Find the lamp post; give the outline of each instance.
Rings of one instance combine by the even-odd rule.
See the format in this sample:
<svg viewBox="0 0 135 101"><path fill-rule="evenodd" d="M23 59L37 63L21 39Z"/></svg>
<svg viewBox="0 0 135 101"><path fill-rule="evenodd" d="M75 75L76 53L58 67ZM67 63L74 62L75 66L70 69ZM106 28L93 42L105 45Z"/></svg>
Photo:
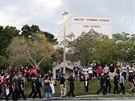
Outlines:
<svg viewBox="0 0 135 101"><path fill-rule="evenodd" d="M65 75L66 71L66 15L69 13L65 12L63 13L64 19L64 46L63 59L63 72Z"/></svg>

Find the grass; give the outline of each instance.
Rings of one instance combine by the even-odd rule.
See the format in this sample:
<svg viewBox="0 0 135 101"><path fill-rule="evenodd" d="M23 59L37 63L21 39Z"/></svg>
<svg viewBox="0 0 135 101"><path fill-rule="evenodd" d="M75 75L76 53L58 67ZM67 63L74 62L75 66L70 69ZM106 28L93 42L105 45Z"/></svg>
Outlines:
<svg viewBox="0 0 135 101"><path fill-rule="evenodd" d="M93 80L89 82L89 88L88 95L92 95L89 97L93 98L97 98L97 96L95 96L94 96L99 88L100 88L100 81L98 80ZM84 87L82 90L81 87L80 83L78 80L75 85L75 94L78 95L84 95L85 93ZM99 95L98 96L98 97L135 97L135 94L127 94L126 95L120 94L110 94L105 96ZM60 96L60 90L59 81L58 81L56 86L55 87L55 96L58 97ZM28 84L27 86L26 84L25 91L25 95L28 96L29 95L31 91L31 87L29 86L32 84ZM128 92L129 86L128 81L125 81L125 89L126 93ZM112 81L111 83L112 87L111 92L113 92L114 85ZM67 94L69 90L68 80L67 83ZM42 96L44 96L44 92L42 87L41 92L42 90ZM120 89L120 86L119 87ZM102 92L101 93L102 95Z"/></svg>

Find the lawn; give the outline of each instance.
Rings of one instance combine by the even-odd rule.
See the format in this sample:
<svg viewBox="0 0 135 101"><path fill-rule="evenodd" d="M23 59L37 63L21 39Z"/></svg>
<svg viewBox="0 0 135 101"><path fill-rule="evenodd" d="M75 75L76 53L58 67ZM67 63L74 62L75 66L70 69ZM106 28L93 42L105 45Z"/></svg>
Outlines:
<svg viewBox="0 0 135 101"><path fill-rule="evenodd" d="M97 91L100 87L100 81L98 80L92 80L91 82L90 80L89 86L89 90L88 94L91 95L97 94L96 93ZM78 81L76 81L75 88L75 94L78 95L84 95L85 93L84 87L82 90L81 87L80 82ZM60 90L59 81L58 81L56 86L55 87L55 93L56 91L55 95L56 97L60 96ZM30 84L29 84L25 86L25 95L28 96L30 94L31 90ZM128 92L129 86L128 82L126 81L125 80L125 85L126 93ZM107 97L115 97L119 96L118 97L120 96L123 97L121 96L125 97L125 94L124 96L119 94L114 95L114 94L110 95L107 95ZM113 93L113 90L114 86L113 82L111 82L112 86L111 92ZM134 94L126 94L127 97L128 95L129 97L132 96L132 97L135 96ZM68 80L67 83L67 94L69 90ZM42 91L42 97L44 95L43 88L41 89Z"/></svg>

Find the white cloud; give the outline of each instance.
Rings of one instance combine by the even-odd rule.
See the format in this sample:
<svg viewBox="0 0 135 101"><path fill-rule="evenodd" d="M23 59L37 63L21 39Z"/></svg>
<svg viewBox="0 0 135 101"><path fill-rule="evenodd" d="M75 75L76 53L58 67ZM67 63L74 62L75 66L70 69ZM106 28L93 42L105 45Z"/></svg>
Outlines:
<svg viewBox="0 0 135 101"><path fill-rule="evenodd" d="M121 21L125 21L125 17L123 17L125 16L121 17Z"/></svg>
<svg viewBox="0 0 135 101"><path fill-rule="evenodd" d="M61 0L34 0L34 2L33 3L40 6L39 7L38 9L41 8L45 8L48 12L53 11L59 6L61 5Z"/></svg>
<svg viewBox="0 0 135 101"><path fill-rule="evenodd" d="M30 19L28 16L27 18L23 16L17 15L17 14L19 7L15 6L14 7L10 6L5 7L2 11L0 11L1 16L0 17L0 25L7 26L7 25L14 26L18 26L16 27L21 28L23 23L28 21Z"/></svg>
<svg viewBox="0 0 135 101"><path fill-rule="evenodd" d="M7 26L5 25L16 26L17 28L21 28L24 24L36 24L41 25L37 23L37 21L41 22L41 20L45 20L44 21L49 19L49 18L54 16L53 13L57 7L59 7L61 4L61 0L30 0L29 2L25 2L20 0L21 1L15 1L15 0L8 2L9 1L3 2L5 1L1 2L0 17L0 25Z"/></svg>

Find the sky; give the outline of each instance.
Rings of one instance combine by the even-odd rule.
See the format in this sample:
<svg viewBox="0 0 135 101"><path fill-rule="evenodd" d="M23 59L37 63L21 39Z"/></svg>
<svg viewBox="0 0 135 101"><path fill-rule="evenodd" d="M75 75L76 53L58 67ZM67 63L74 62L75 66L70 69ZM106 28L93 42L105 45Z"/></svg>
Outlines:
<svg viewBox="0 0 135 101"><path fill-rule="evenodd" d="M135 34L135 0L0 0L0 25L5 26L9 25L10 26L14 26L18 28L16 29L21 29L22 26L26 24L30 25L30 26L34 24L39 26L41 30L46 31L51 33L57 37L61 37L62 36L58 34L58 26L63 23L64 19L62 15L64 13L63 12L67 11L69 13L66 17L67 19L72 16L77 16L104 17L110 17L112 20L112 33L120 33L124 32L132 34Z"/></svg>

